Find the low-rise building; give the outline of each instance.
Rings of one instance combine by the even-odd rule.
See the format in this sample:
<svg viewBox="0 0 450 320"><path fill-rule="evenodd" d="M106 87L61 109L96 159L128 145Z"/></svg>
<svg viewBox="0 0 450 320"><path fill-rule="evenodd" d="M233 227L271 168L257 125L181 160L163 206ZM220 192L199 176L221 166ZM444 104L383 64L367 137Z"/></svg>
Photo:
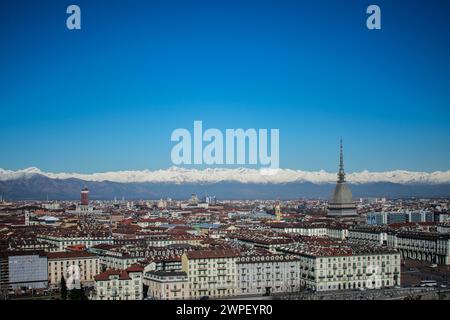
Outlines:
<svg viewBox="0 0 450 320"><path fill-rule="evenodd" d="M148 288L147 295L150 299L161 300L168 300L187 299L189 296L189 289L188 277L186 272L180 271L150 271L144 273L144 278L143 282Z"/></svg>
<svg viewBox="0 0 450 320"><path fill-rule="evenodd" d="M401 254L402 258L407 259L412 259L432 262L433 263L450 265L450 234L444 234L428 232L395 231L394 231L388 233L388 240L387 242L389 247L397 249Z"/></svg>
<svg viewBox="0 0 450 320"><path fill-rule="evenodd" d="M93 300L143 300L143 269L142 267L134 265L129 268L122 270L113 269L107 270L95 276L95 289L93 295Z"/></svg>

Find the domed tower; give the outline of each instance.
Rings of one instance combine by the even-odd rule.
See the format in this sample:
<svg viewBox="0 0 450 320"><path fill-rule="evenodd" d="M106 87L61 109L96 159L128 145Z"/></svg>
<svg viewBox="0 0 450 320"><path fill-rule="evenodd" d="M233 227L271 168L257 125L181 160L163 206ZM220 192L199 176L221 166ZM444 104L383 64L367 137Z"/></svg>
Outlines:
<svg viewBox="0 0 450 320"><path fill-rule="evenodd" d="M281 208L279 201L278 200L275 206L275 211L276 221L281 221L282 217Z"/></svg>
<svg viewBox="0 0 450 320"><path fill-rule="evenodd" d="M87 206L88 204L89 206L89 191L87 187L86 187L82 189L81 194L81 205Z"/></svg>
<svg viewBox="0 0 450 320"><path fill-rule="evenodd" d="M343 158L343 150L342 139L340 142L340 162L337 183L330 200L328 206L328 216L340 217L353 216L357 215L356 209L356 205L353 201L351 191L346 183Z"/></svg>

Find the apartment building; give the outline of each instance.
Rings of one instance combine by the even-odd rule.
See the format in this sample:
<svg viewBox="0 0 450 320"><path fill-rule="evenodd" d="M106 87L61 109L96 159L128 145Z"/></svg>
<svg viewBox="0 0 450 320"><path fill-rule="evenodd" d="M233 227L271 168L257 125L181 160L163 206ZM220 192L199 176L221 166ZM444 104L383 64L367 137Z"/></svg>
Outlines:
<svg viewBox="0 0 450 320"><path fill-rule="evenodd" d="M186 244L176 244L163 247L153 247L142 245L142 243L136 243L134 244L119 245L119 244L114 245L102 244L91 247L89 251L99 256L102 268L102 270L111 269L125 269L134 264L142 262L151 258L157 260L161 258L178 256L183 253L194 249L196 247Z"/></svg>
<svg viewBox="0 0 450 320"><path fill-rule="evenodd" d="M68 246L75 245L83 245L87 248L102 243L113 244L113 237L105 233L99 233L91 236L81 234L65 232L56 233L42 234L38 235L37 240L55 245L59 251L64 251Z"/></svg>
<svg viewBox="0 0 450 320"><path fill-rule="evenodd" d="M94 276L100 273L100 260L96 255L86 252L53 252L51 253L47 253L48 263L48 277L49 285L55 287L59 287L63 276L67 280L69 270L71 273L75 270L70 266L76 266L77 270L76 271L79 276L80 283L89 285L94 283Z"/></svg>
<svg viewBox="0 0 450 320"><path fill-rule="evenodd" d="M349 229L348 236L349 241L365 243L365 244L382 245L387 245L387 235L388 229L384 227L378 226L370 226L364 225L362 226L356 226Z"/></svg>
<svg viewBox="0 0 450 320"><path fill-rule="evenodd" d="M189 290L191 299L198 299L207 296L213 298L218 298L236 295L236 263L237 259L240 255L239 251L234 249L223 249L221 250L204 250L187 252L182 255L182 265L183 271L188 275Z"/></svg>
<svg viewBox="0 0 450 320"><path fill-rule="evenodd" d="M435 220L434 213L429 211L406 211L402 212L371 212L367 213L366 218L366 223L370 225L378 225L387 224L404 223L411 222L415 223L422 222L434 222Z"/></svg>
<svg viewBox="0 0 450 320"><path fill-rule="evenodd" d="M433 263L450 265L450 234L441 233L423 232L399 231L393 231L388 234L387 242L389 247L396 249L401 253L402 258L407 259L412 259L432 262Z"/></svg>
<svg viewBox="0 0 450 320"><path fill-rule="evenodd" d="M355 289L366 288L373 289L400 285L400 254L394 250L390 250L386 248L367 246L351 245L340 242L335 243L313 240L294 244L280 249L280 251L298 256L300 260L300 286L308 288L317 291L321 291Z"/></svg>
<svg viewBox="0 0 450 320"><path fill-rule="evenodd" d="M236 279L237 283L236 288L236 295L269 295L273 293L288 292L293 292L298 290L300 283L299 270L299 258L293 255L273 254L268 251L263 253L251 253L237 258L236 263L237 272Z"/></svg>
<svg viewBox="0 0 450 320"><path fill-rule="evenodd" d="M144 273L144 277L143 282L148 288L147 292L147 296L151 299L160 300L168 300L187 299L189 296L189 285L187 273L182 271L150 271Z"/></svg>
<svg viewBox="0 0 450 320"><path fill-rule="evenodd" d="M344 240L348 238L349 231L347 226L337 225L328 225L326 229L327 230L326 234L328 237L340 240Z"/></svg>
<svg viewBox="0 0 450 320"><path fill-rule="evenodd" d="M134 265L124 270L110 269L95 276L94 278L95 282L94 291L92 298L94 300L143 300L143 268L137 265Z"/></svg>

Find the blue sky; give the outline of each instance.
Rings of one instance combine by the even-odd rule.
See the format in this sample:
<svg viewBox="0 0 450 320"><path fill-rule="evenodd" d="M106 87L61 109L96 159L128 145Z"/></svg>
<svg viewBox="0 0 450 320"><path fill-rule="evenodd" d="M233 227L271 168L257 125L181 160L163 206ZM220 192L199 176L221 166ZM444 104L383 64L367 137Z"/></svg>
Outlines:
<svg viewBox="0 0 450 320"><path fill-rule="evenodd" d="M326 1L251 1L247 0L165 1L43 1L5 0L0 2L0 168L13 169L36 166L44 170L87 172L134 169L157 169L171 167L170 152L174 144L169 138L175 128L193 128L193 120L202 120L204 128L280 128L280 166L284 168L337 171L339 137L344 139L347 171L380 171L396 169L430 171L450 169L450 36L450 1L362 1L354 0ZM367 5L377 3L382 9L382 30L370 31L365 26ZM82 30L70 31L65 27L68 4L79 4L82 12Z"/></svg>

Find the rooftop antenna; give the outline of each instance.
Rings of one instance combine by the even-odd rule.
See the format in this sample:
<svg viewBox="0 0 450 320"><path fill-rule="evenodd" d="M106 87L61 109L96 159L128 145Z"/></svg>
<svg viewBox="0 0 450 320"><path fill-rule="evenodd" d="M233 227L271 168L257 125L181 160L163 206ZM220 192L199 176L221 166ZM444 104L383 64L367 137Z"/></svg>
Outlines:
<svg viewBox="0 0 450 320"><path fill-rule="evenodd" d="M344 183L345 181L344 161L343 158L343 146L342 137L340 140L340 160L338 178L338 183Z"/></svg>

